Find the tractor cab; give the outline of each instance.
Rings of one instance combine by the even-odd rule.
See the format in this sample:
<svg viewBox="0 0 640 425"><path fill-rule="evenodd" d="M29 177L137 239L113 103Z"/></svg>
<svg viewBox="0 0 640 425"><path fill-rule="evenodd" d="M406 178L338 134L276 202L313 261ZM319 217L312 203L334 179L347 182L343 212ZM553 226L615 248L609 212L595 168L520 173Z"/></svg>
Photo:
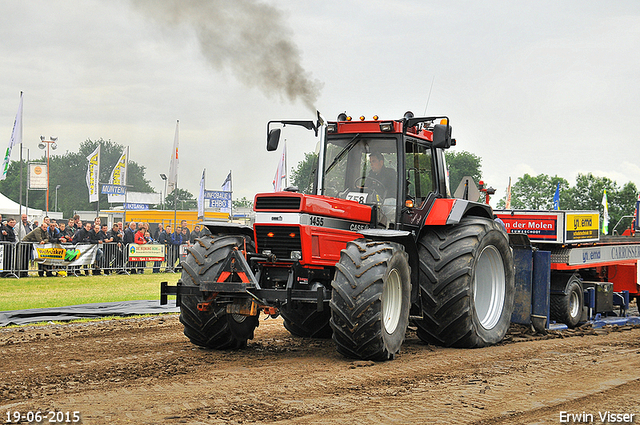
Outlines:
<svg viewBox="0 0 640 425"><path fill-rule="evenodd" d="M337 121L325 122L320 115L317 124L310 121L273 121L268 124L300 125L319 133L321 138L321 149L318 153L318 164L312 194L349 200L371 206L375 211L376 222L374 227L390 229L410 229L415 226L416 212L424 211L436 197L450 197L443 151L455 143L451 138L451 129L447 122L434 124L438 120L447 117L433 117L415 118L409 111L401 120L383 121L374 116L370 121L361 116L359 121L354 121L344 113L339 115ZM267 150L275 150L280 133L279 127L269 130Z"/></svg>

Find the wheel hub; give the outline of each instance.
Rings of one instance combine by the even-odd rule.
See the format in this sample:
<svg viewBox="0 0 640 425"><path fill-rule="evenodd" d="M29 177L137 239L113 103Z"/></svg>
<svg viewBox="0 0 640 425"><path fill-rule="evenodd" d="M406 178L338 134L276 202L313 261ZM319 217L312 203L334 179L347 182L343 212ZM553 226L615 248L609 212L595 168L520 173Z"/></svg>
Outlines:
<svg viewBox="0 0 640 425"><path fill-rule="evenodd" d="M474 295L474 305L476 313L482 327L486 329L492 329L496 326L502 315L504 305L506 281L503 260L497 248L491 245L484 248L477 261L475 274L473 283Z"/></svg>

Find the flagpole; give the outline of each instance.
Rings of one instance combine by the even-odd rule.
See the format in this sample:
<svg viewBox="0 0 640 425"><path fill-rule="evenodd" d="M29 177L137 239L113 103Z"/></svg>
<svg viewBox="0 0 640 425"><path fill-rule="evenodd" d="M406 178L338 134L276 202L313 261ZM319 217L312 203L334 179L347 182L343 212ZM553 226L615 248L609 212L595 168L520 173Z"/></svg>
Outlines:
<svg viewBox="0 0 640 425"><path fill-rule="evenodd" d="M21 221L22 201L22 196L23 174L23 159L22 154L23 144L22 139L21 137L20 146L20 179L19 200L19 209L20 219ZM21 131L20 129L20 134L22 134L22 119L21 117L20 121ZM21 90L20 95L21 101L23 96L23 92Z"/></svg>

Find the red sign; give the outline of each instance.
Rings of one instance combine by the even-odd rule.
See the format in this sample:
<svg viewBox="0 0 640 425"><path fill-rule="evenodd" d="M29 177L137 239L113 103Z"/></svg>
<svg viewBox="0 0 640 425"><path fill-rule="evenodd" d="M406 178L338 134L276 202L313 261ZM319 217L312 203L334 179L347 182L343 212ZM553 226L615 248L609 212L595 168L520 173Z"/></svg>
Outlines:
<svg viewBox="0 0 640 425"><path fill-rule="evenodd" d="M497 214L504 223L508 233L523 233L528 235L530 240L556 240L558 237L558 215L523 215Z"/></svg>

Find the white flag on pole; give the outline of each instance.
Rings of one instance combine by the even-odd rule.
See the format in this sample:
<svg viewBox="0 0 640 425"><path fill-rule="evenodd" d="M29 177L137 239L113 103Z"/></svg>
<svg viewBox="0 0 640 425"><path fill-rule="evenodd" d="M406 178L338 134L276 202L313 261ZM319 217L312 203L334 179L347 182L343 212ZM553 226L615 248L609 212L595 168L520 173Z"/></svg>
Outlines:
<svg viewBox="0 0 640 425"><path fill-rule="evenodd" d="M203 169L202 177L201 178L198 198L197 202L198 206L198 218L202 220L203 218L204 220L204 203L205 181L205 170L207 169Z"/></svg>
<svg viewBox="0 0 640 425"><path fill-rule="evenodd" d="M278 164L277 170L273 182L274 192L278 192L283 190L286 184L286 144L286 140L283 147L282 154ZM283 184L284 179L285 183Z"/></svg>
<svg viewBox="0 0 640 425"><path fill-rule="evenodd" d="M222 185L221 184L222 191L227 192L232 192L232 172L230 171ZM220 210L221 212L231 214L232 204L232 202L230 198L229 200L226 207L221 207Z"/></svg>
<svg viewBox="0 0 640 425"><path fill-rule="evenodd" d="M5 179L8 171L12 149L15 144L22 144L22 120L23 100L23 96L21 91L19 105L14 124L10 141L6 151L2 167L2 171L0 174L0 181Z"/></svg>
<svg viewBox="0 0 640 425"><path fill-rule="evenodd" d="M610 216L609 218L608 207L608 201L606 192L605 188L601 204L603 205L603 217L602 230L602 234L607 235L608 233L608 227Z"/></svg>
<svg viewBox="0 0 640 425"><path fill-rule="evenodd" d="M86 181L89 193L89 202L97 202L99 195L99 181L100 159L100 143L97 147L87 158L89 162L86 177Z"/></svg>
<svg viewBox="0 0 640 425"><path fill-rule="evenodd" d="M177 121L174 139L174 142L171 159L169 171L168 182L168 193L172 193L177 187L178 169L178 158L179 136L179 121Z"/></svg>

